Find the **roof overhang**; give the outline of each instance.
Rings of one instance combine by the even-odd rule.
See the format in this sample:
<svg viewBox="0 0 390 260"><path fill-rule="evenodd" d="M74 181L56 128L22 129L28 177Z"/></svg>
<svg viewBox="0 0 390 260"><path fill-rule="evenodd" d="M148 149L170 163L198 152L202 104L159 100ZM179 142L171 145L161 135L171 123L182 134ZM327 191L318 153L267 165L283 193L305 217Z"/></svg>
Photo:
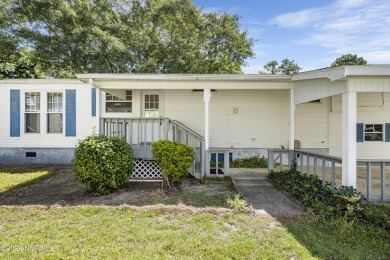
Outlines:
<svg viewBox="0 0 390 260"><path fill-rule="evenodd" d="M348 79L346 78L350 77L354 77L358 76L362 77L369 77L374 76L378 77L385 76L390 77L390 65L365 65L363 66L355 65L353 66L344 66L340 67L328 68L304 72L298 74L294 74L291 79L293 81L305 80L312 79L327 78L332 81Z"/></svg>
<svg viewBox="0 0 390 260"><path fill-rule="evenodd" d="M85 83L78 79L1 79L0 82L0 84L83 84Z"/></svg>
<svg viewBox="0 0 390 260"><path fill-rule="evenodd" d="M105 90L110 89L163 89L167 90L172 89L182 90L189 89L203 89L207 88L218 89L290 89L293 85L290 75L275 75L253 74L181 74L77 74L77 78L82 81L90 84L94 86Z"/></svg>
<svg viewBox="0 0 390 260"><path fill-rule="evenodd" d="M138 80L159 81L291 81L291 75L278 75L256 74L102 74L93 74L76 74L76 77L82 81L97 80L101 81L106 80L112 81L113 80L125 80L134 81Z"/></svg>

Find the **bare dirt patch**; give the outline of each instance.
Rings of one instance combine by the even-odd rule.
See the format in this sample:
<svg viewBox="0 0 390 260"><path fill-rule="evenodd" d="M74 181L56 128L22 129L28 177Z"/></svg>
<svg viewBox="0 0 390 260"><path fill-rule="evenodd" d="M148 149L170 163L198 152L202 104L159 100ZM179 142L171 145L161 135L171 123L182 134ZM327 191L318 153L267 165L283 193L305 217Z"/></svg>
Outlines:
<svg viewBox="0 0 390 260"><path fill-rule="evenodd" d="M34 184L16 188L10 190L0 194L0 205L78 205L101 205L116 206L124 204L128 205L141 206L154 204L158 201L163 201L182 194L203 194L209 196L220 195L227 196L227 194L235 193L234 187L230 181L207 181L201 184L198 180L188 177L184 178L171 189L162 188L161 182L129 182L116 192L102 196L96 196L86 193L83 186L75 180L74 174L71 166L16 166L12 169L21 170L29 170L48 169L52 171L53 175L47 179L41 180Z"/></svg>

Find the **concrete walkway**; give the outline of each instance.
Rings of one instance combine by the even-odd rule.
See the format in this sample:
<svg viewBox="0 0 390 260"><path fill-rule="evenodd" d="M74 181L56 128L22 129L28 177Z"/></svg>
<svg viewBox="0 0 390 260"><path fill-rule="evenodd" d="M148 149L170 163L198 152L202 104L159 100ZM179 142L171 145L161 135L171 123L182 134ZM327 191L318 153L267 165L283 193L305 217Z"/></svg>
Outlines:
<svg viewBox="0 0 390 260"><path fill-rule="evenodd" d="M275 188L267 180L267 169L245 169L231 168L230 173L234 184L241 195L254 210L259 213L274 215L283 214L296 214L301 212L301 206L287 198L286 196Z"/></svg>

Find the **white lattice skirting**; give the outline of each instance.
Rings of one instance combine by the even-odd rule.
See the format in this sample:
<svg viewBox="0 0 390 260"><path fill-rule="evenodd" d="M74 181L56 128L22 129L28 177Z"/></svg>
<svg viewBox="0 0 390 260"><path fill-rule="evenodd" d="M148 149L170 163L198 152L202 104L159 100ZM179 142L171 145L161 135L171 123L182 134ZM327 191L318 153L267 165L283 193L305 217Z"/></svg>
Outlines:
<svg viewBox="0 0 390 260"><path fill-rule="evenodd" d="M131 177L131 179L163 179L160 166L156 161L152 160L135 160L135 168L133 173Z"/></svg>

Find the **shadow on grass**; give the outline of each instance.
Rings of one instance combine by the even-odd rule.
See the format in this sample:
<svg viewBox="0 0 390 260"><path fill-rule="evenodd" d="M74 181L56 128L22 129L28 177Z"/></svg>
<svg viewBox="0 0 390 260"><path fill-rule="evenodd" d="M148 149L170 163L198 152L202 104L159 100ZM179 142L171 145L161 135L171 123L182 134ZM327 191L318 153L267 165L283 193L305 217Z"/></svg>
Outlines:
<svg viewBox="0 0 390 260"><path fill-rule="evenodd" d="M0 169L0 193L2 193L12 189L32 184L36 183L40 180L48 178L53 174L51 170L34 169L22 168L6 168L4 169Z"/></svg>
<svg viewBox="0 0 390 260"><path fill-rule="evenodd" d="M294 237L303 246L310 251L313 256L322 259L390 259L390 234L380 228L360 224L355 221L351 221L343 218L333 219L327 219L317 216L313 217L306 217L302 218L296 217L291 219L285 218L277 218L282 224Z"/></svg>
<svg viewBox="0 0 390 260"><path fill-rule="evenodd" d="M161 204L168 205L183 204L188 206L201 207L228 207L226 202L228 194L224 195L220 194L211 195L201 194L203 193L183 192L185 193L178 194L163 200L155 200L150 203L153 204Z"/></svg>
<svg viewBox="0 0 390 260"><path fill-rule="evenodd" d="M28 182L24 182L22 187L13 187L0 194L0 205L60 205L64 206L69 205L98 205L117 206L125 204L136 206L163 204L167 205L182 204L197 207L227 207L226 201L227 196L235 192L230 179L218 180L207 180L203 183L190 177L184 178L176 185L172 189L162 188L160 182L128 182L120 189L109 194L101 196L96 196L89 194L85 191L85 187L76 181L71 166L34 166L34 171L39 170L43 171L46 170L54 174L42 176ZM28 166L21 167L7 168L9 172L18 173L32 171ZM42 178L48 178L43 181Z"/></svg>

